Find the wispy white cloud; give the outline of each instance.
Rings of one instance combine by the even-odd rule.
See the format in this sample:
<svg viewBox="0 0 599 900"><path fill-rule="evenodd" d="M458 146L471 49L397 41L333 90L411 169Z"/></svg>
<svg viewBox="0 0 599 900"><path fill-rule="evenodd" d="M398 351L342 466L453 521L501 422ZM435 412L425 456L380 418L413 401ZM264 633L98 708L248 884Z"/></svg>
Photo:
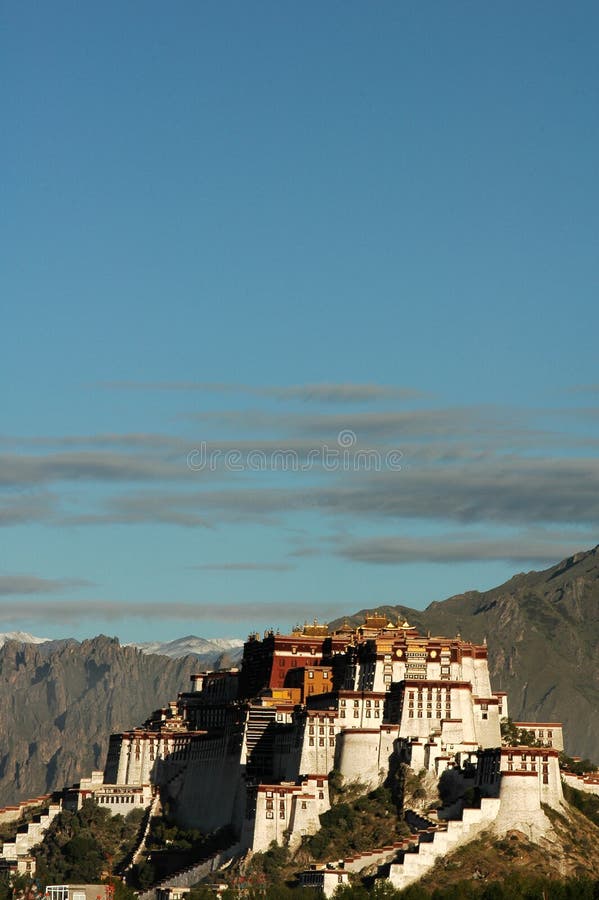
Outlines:
<svg viewBox="0 0 599 900"><path fill-rule="evenodd" d="M104 509L70 520L85 524L117 522L125 523L158 521L190 526L199 525L208 526L227 521L271 522L296 511L306 511L358 521L414 519L455 522L462 525L480 522L507 525L557 523L599 525L599 460L586 458L547 459L512 455L504 458L488 459L479 462L408 466L400 471L361 472L341 471L317 484L281 488L238 485L233 489L182 491L143 490L121 494L106 501Z"/></svg>
<svg viewBox="0 0 599 900"><path fill-rule="evenodd" d="M248 562L229 562L227 563L203 564L191 566L190 568L205 571L251 572L283 572L290 571L296 567L288 563L270 563Z"/></svg>
<svg viewBox="0 0 599 900"><path fill-rule="evenodd" d="M319 383L285 386L268 385L259 386L237 383L220 383L196 381L161 381L155 382L131 381L102 382L101 387L113 390L167 391L182 392L194 392L248 395L256 397L273 398L281 401L298 400L305 403L346 404L368 403L391 399L417 399L426 396L423 392L413 388L369 383Z"/></svg>
<svg viewBox="0 0 599 900"><path fill-rule="evenodd" d="M58 502L56 497L48 493L31 494L27 493L14 493L10 492L0 497L0 527L9 527L17 525L24 525L34 522L49 522L53 520L58 509Z"/></svg>
<svg viewBox="0 0 599 900"><path fill-rule="evenodd" d="M274 624L294 618L293 609L286 602L246 603L188 603L184 602L128 603L117 601L95 600L86 602L61 600L44 602L20 601L16 603L3 603L0 607L0 624L48 622L74 626L91 620L99 622L113 623L128 620L219 622L253 622L257 624L270 621ZM309 602L301 606L302 619L306 617L334 618L343 611L341 604L314 604Z"/></svg>
<svg viewBox="0 0 599 900"><path fill-rule="evenodd" d="M14 574L12 575L0 575L0 596L28 595L54 593L90 586L92 583L83 579L75 579L63 578L57 579L43 578L27 574Z"/></svg>
<svg viewBox="0 0 599 900"><path fill-rule="evenodd" d="M583 545L579 536L574 539L566 537L561 538L548 536L544 539L525 535L493 538L455 534L448 534L432 538L428 537L413 538L402 536L385 536L354 540L342 544L337 552L339 556L358 562L380 565L403 565L413 563L435 563L439 564L490 561L503 561L518 565L525 563L533 565L547 565L558 561L571 554L580 550ZM585 542L590 543L591 539L587 533Z"/></svg>
<svg viewBox="0 0 599 900"><path fill-rule="evenodd" d="M572 394L592 394L599 393L599 383L591 383L587 384L574 385L566 389L566 392Z"/></svg>

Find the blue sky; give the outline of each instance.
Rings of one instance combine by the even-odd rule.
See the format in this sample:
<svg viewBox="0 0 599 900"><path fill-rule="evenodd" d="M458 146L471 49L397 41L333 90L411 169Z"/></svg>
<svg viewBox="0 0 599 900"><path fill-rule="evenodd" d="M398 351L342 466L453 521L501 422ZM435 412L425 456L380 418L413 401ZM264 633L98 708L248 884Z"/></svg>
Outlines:
<svg viewBox="0 0 599 900"><path fill-rule="evenodd" d="M188 634L244 637L247 631L394 602L420 607L465 589L493 587L517 571L539 568L599 541L599 375L597 363L599 261L599 14L596 4L358 3L35 3L4 5L0 52L3 101L1 254L3 303L0 462L0 629L81 637L102 631L135 641ZM369 472L355 454L369 450Z"/></svg>

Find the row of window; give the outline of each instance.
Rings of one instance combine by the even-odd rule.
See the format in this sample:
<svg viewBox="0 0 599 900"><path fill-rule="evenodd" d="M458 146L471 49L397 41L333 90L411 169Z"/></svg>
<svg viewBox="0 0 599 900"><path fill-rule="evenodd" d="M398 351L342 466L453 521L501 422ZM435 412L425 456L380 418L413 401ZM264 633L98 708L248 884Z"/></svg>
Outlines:
<svg viewBox="0 0 599 900"><path fill-rule="evenodd" d="M538 758L542 759L542 763L548 763L548 754L540 754L521 752L523 753L515 754L518 755L522 761L526 761L529 755L532 762ZM515 753L511 752L508 755L508 761L513 761Z"/></svg>
<svg viewBox="0 0 599 900"><path fill-rule="evenodd" d="M544 771L542 775L542 783L546 785L549 783L549 779L548 772ZM513 763L508 763L508 772L514 771ZM532 763L530 771L535 772L537 771L535 763ZM520 767L520 771L527 770L527 765L525 764Z"/></svg>
<svg viewBox="0 0 599 900"><path fill-rule="evenodd" d="M451 707L451 703L448 699L445 702L445 707L448 711ZM438 699L436 702L436 708L440 710L442 706L442 702ZM417 703L417 708L422 710L423 706L423 701L419 700ZM408 703L408 707L413 710L414 707L414 701L410 700ZM432 709L432 701L426 703L426 709Z"/></svg>
<svg viewBox="0 0 599 900"><path fill-rule="evenodd" d="M356 708L360 706L360 700L354 698L353 703L353 707ZM347 704L346 700L343 697L340 701L340 706L344 708ZM370 699L366 699L365 702L366 707L370 707L372 705L372 701ZM375 698L374 702L374 706L379 708L380 704L380 700Z"/></svg>
<svg viewBox="0 0 599 900"><path fill-rule="evenodd" d="M441 710L436 710L434 716L432 710L426 710L426 718L442 718L441 714ZM408 717L413 718L415 717L413 709L408 709ZM416 717L421 718L423 717L423 710L419 709ZM449 712L446 712L445 718L450 718Z"/></svg>
<svg viewBox="0 0 599 900"><path fill-rule="evenodd" d="M426 692L430 700L434 693L437 698L444 694L447 699L450 694L450 687L436 688L427 688L419 688L416 690L412 690L408 691L408 699L414 699L416 694L418 695L417 699L422 699L424 693Z"/></svg>
<svg viewBox="0 0 599 900"><path fill-rule="evenodd" d="M365 717L368 718L372 717L371 715L372 709L365 709ZM374 709L374 718L380 718L380 709ZM346 718L346 710L342 709L339 714L339 718ZM359 718L360 714L359 710L355 709L353 712L353 718Z"/></svg>
<svg viewBox="0 0 599 900"><path fill-rule="evenodd" d="M330 748L335 746L335 737L329 737L329 744ZM319 746L324 748L325 744L325 738L320 736L319 741ZM309 737L309 746L314 747L315 745L315 737Z"/></svg>

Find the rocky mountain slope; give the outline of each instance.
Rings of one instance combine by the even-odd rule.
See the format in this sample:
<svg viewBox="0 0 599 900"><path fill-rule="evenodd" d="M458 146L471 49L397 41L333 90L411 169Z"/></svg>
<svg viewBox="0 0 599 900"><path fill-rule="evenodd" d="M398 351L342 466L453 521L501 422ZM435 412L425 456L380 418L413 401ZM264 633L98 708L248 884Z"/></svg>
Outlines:
<svg viewBox="0 0 599 900"><path fill-rule="evenodd" d="M240 648L218 645L207 649L210 660L201 653L181 658L153 655L104 636L81 642L66 640L35 644L8 640L0 650L0 806L61 787L102 766L110 733L137 726L155 709L187 687L190 673L200 665L236 662ZM393 618L401 615L424 632L453 636L459 631L463 638L481 642L487 637L493 687L509 692L511 717L517 720L564 721L567 752L599 760L599 547L567 559L545 571L516 575L503 585L485 592L472 591L432 604L424 611L402 606L378 608ZM184 638L171 651L179 651L191 639ZM362 621L363 612L351 617L355 623Z"/></svg>
<svg viewBox="0 0 599 900"><path fill-rule="evenodd" d="M117 640L101 636L81 643L71 641L40 645L8 641L0 649L0 806L38 795L76 781L94 768L103 768L110 733L139 725L150 713L188 687L190 674L197 668L197 658L188 656L180 659L145 654L133 647L122 647Z"/></svg>
<svg viewBox="0 0 599 900"><path fill-rule="evenodd" d="M459 632L463 638L479 642L487 639L493 689L508 691L511 717L516 720L564 721L567 753L589 757L599 763L599 546L589 551L579 553L544 571L519 574L500 586L485 592L472 591L432 604L423 611L401 606L381 606L380 610L395 619L399 614L425 633L452 636ZM363 611L350 618L352 622L362 621Z"/></svg>

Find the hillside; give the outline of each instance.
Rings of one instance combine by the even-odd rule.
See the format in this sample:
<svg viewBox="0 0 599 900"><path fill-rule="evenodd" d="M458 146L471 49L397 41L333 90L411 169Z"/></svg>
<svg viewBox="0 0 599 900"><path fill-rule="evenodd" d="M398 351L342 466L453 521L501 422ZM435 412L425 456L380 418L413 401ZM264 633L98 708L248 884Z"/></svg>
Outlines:
<svg viewBox="0 0 599 900"><path fill-rule="evenodd" d="M432 604L423 611L403 606L378 606L386 615L404 617L425 633L453 636L458 632L466 639L481 642L486 638L489 649L489 666L494 689L508 691L511 717L516 720L564 721L567 752L599 760L599 546L569 558L544 571L518 574L502 585L485 592L472 591ZM364 610L348 619L354 624L362 621Z"/></svg>
<svg viewBox="0 0 599 900"><path fill-rule="evenodd" d="M449 888L453 885L476 882L486 884L493 882L508 883L514 877L565 879L590 878L596 881L599 877L598 827L570 806L565 806L562 814L548 809L548 814L553 826L553 831L539 843L532 843L522 832L512 831L500 839L490 831L448 856L439 858L434 868L418 883L422 889L432 891Z"/></svg>
<svg viewBox="0 0 599 900"><path fill-rule="evenodd" d="M95 768L103 768L110 733L140 725L153 709L160 707L188 686L190 675L197 666L197 658L170 659L164 656L147 655L132 647L122 647L116 639L101 636L81 642L56 642L55 646L7 641L0 651L0 806L45 793L75 781Z"/></svg>
<svg viewBox="0 0 599 900"><path fill-rule="evenodd" d="M0 806L55 789L103 766L109 733L137 726L153 711L187 687L190 673L204 660L201 656L177 658L148 654L132 646L121 646L116 639L99 637L81 643L71 640L34 644L7 640L0 653ZM379 608L390 616L406 618L424 632L452 636L459 631L464 638L480 641L487 637L493 687L509 692L511 718L564 722L567 752L599 761L599 547L567 559L545 571L516 575L503 585L485 592L468 592L433 604L422 612L403 606ZM212 661L217 652L236 658L238 648L211 647ZM362 612L351 618L356 623L362 620Z"/></svg>

